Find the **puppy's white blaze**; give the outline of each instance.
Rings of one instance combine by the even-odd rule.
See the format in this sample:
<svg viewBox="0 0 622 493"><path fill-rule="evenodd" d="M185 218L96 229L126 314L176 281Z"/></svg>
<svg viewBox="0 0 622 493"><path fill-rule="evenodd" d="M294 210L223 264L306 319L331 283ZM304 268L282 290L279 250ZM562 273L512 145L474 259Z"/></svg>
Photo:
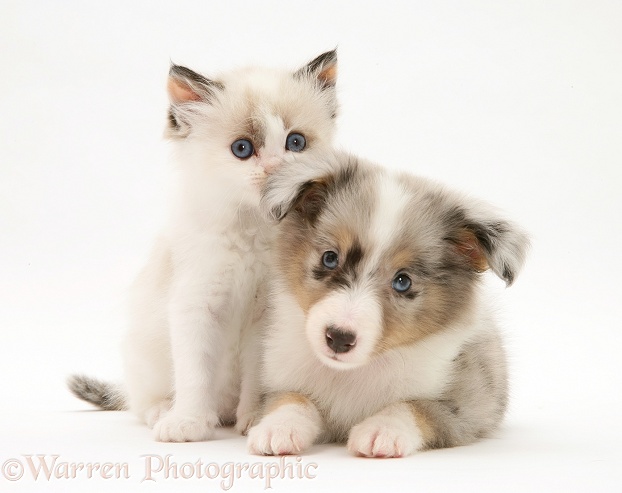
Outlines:
<svg viewBox="0 0 622 493"><path fill-rule="evenodd" d="M410 196L405 190L403 186L395 176L391 175L377 181L376 199L377 199L370 227L369 234L370 243L373 245L373 249L368 256L366 264L371 268L378 264L383 253L391 244L396 234L398 234L405 208L408 206Z"/></svg>
<svg viewBox="0 0 622 493"><path fill-rule="evenodd" d="M353 368L365 364L369 359L382 332L381 321L381 306L376 297L370 290L352 288L331 293L314 305L309 312L306 325L306 331L307 337L315 353L322 363L332 368L343 369ZM331 325L344 330L350 331L356 334L356 341L354 346L349 352L336 354L326 343L326 330Z"/></svg>

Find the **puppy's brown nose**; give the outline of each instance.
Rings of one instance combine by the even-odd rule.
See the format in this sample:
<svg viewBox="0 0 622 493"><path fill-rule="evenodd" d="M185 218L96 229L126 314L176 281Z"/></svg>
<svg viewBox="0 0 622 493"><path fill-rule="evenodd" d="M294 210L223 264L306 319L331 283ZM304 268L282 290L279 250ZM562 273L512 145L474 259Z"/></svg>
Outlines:
<svg viewBox="0 0 622 493"><path fill-rule="evenodd" d="M340 329L331 325L326 329L326 343L330 349L338 353L344 353L349 351L356 345L356 334L352 332Z"/></svg>

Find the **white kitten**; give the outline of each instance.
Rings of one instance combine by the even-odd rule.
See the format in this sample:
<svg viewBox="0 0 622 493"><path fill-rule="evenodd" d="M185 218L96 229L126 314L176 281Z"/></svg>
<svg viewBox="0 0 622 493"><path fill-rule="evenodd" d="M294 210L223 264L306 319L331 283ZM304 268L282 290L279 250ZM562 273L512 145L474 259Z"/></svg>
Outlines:
<svg viewBox="0 0 622 493"><path fill-rule="evenodd" d="M212 81L184 67L171 66L168 87L170 102L168 135L174 146L174 160L180 176L171 217L133 289L130 329L123 348L128 407L152 428L159 441L198 441L208 439L217 424L235 422L237 409L237 430L244 432L251 425L258 395L254 379L257 372L254 335L265 308L263 283L272 231L258 211L260 186L288 152L311 152L330 146L337 107L335 93L337 52L331 50L294 73L263 68L249 68L224 74ZM125 408L125 399L113 386L83 377L73 377L69 386L79 397L107 409Z"/></svg>

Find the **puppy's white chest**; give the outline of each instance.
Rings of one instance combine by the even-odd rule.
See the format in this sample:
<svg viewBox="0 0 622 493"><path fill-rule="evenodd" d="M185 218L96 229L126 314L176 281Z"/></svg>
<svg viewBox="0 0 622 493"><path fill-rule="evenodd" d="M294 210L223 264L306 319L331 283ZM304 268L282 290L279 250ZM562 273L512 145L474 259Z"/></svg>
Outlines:
<svg viewBox="0 0 622 493"><path fill-rule="evenodd" d="M453 362L466 343L478 329L477 324L467 327L454 327L426 338L418 343L393 349L373 358L363 366L341 370L328 367L319 360L308 343L305 327L305 315L289 294L281 292L275 298L275 310L273 322L266 334L264 360L264 383L268 392L300 392L312 398L326 419L328 428L338 434L343 433L362 420L394 402L418 399L434 399L440 396L452 378Z"/></svg>
<svg viewBox="0 0 622 493"><path fill-rule="evenodd" d="M280 319L288 325L275 324L267 335L264 359L264 375L266 390L270 392L300 392L312 398L326 419L328 428L337 434L341 434L365 418L394 402L422 398L429 399L439 397L450 378L451 362L459 350L459 345L440 340L430 342L435 346L432 351L417 346L395 349L375 358L363 367L341 370L327 367L314 355L308 344L304 330L304 315L281 301L279 305Z"/></svg>

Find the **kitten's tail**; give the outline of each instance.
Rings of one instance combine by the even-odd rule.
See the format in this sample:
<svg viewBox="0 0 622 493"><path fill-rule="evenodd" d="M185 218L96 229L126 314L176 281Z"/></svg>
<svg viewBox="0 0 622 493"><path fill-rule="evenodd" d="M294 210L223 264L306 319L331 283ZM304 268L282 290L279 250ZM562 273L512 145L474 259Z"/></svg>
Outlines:
<svg viewBox="0 0 622 493"><path fill-rule="evenodd" d="M108 382L104 382L93 378L82 375L73 375L68 378L67 383L69 389L75 396L104 410L128 410L126 395L120 386Z"/></svg>

